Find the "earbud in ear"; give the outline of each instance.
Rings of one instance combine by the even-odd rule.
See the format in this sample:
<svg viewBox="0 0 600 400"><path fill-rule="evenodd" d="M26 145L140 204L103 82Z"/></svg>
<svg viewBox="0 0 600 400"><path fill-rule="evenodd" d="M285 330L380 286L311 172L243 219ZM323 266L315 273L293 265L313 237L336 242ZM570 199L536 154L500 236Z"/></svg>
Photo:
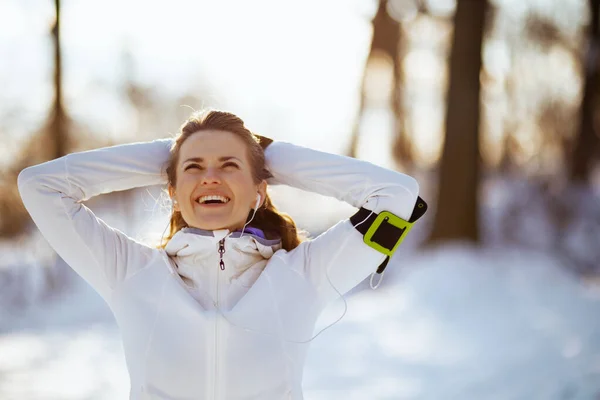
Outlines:
<svg viewBox="0 0 600 400"><path fill-rule="evenodd" d="M254 208L255 210L258 209L261 199L261 195L258 193L257 192L257 196L256 200L257 198Z"/></svg>

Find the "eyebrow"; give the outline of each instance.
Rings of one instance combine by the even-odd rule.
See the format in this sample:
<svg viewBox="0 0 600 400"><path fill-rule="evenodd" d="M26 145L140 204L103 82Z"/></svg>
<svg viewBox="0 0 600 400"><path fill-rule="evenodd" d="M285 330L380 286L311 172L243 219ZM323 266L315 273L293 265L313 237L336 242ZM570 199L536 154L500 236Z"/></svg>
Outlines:
<svg viewBox="0 0 600 400"><path fill-rule="evenodd" d="M204 159L200 157L193 157L184 161L183 164L187 163L188 162L196 162L200 163L204 162ZM233 159L237 160L241 162L237 157L231 156L222 156L224 157L220 157L218 160L222 162L227 161Z"/></svg>

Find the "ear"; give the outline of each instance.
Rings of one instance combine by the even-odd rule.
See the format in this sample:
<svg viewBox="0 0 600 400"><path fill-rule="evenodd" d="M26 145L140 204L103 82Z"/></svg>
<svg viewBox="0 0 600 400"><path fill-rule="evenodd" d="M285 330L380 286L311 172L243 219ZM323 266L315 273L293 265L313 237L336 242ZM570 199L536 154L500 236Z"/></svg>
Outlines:
<svg viewBox="0 0 600 400"><path fill-rule="evenodd" d="M264 204L267 194L267 184L266 180L263 180L257 187L257 193L259 193L261 197L261 200L259 204L259 209Z"/></svg>
<svg viewBox="0 0 600 400"><path fill-rule="evenodd" d="M168 188L169 196L170 196L172 204L173 204L173 210L178 211L180 211L178 202L175 202L176 198L176 195L175 190L169 183Z"/></svg>

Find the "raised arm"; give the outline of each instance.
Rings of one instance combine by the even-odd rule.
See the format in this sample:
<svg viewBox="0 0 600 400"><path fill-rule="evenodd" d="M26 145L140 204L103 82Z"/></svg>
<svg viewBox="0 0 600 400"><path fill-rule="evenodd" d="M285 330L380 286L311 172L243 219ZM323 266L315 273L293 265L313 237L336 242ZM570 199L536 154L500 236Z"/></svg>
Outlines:
<svg viewBox="0 0 600 400"><path fill-rule="evenodd" d="M138 242L116 229L109 226L81 202L104 193L166 183L166 175L161 171L168 158L172 139L159 139L152 141L127 144L74 153L22 170L18 177L18 188L25 207L43 235L58 254L106 299L117 281L124 279L128 272L143 265L155 250Z"/></svg>
<svg viewBox="0 0 600 400"><path fill-rule="evenodd" d="M273 176L269 183L274 185L282 184L336 198L358 208L363 207L376 213L388 211L405 220L409 221L418 196L419 184L411 176L384 168L365 161L315 150L284 142L272 141L265 150L267 165ZM296 249L293 257L301 257L300 261L294 263L301 263L309 278L319 290L325 301L333 299L338 296L326 279L325 272L328 268L330 278L336 289L343 293L347 292L376 270L385 258L383 254L364 243L362 234L358 232L349 220L344 219L314 239L304 242Z"/></svg>

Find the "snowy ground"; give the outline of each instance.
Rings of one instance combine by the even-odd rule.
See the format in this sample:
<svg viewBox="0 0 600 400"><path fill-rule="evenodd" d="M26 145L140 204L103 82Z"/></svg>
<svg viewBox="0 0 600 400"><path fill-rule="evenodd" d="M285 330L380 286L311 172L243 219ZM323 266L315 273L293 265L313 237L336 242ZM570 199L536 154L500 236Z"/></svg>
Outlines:
<svg viewBox="0 0 600 400"><path fill-rule="evenodd" d="M388 268L390 272L380 289L360 291L348 297L348 312L342 321L325 331L313 341L306 367L304 384L306 400L359 399L451 399L596 400L600 398L600 293L597 288L583 284L546 256L513 249L477 250L456 246L405 256L401 263L395 258ZM13 400L111 400L128 398L128 380L118 333L110 314L100 299L85 285L54 302L30 308L25 316L12 317L9 330L0 335L0 399ZM325 326L343 312L343 303L337 302L324 314L319 326Z"/></svg>

